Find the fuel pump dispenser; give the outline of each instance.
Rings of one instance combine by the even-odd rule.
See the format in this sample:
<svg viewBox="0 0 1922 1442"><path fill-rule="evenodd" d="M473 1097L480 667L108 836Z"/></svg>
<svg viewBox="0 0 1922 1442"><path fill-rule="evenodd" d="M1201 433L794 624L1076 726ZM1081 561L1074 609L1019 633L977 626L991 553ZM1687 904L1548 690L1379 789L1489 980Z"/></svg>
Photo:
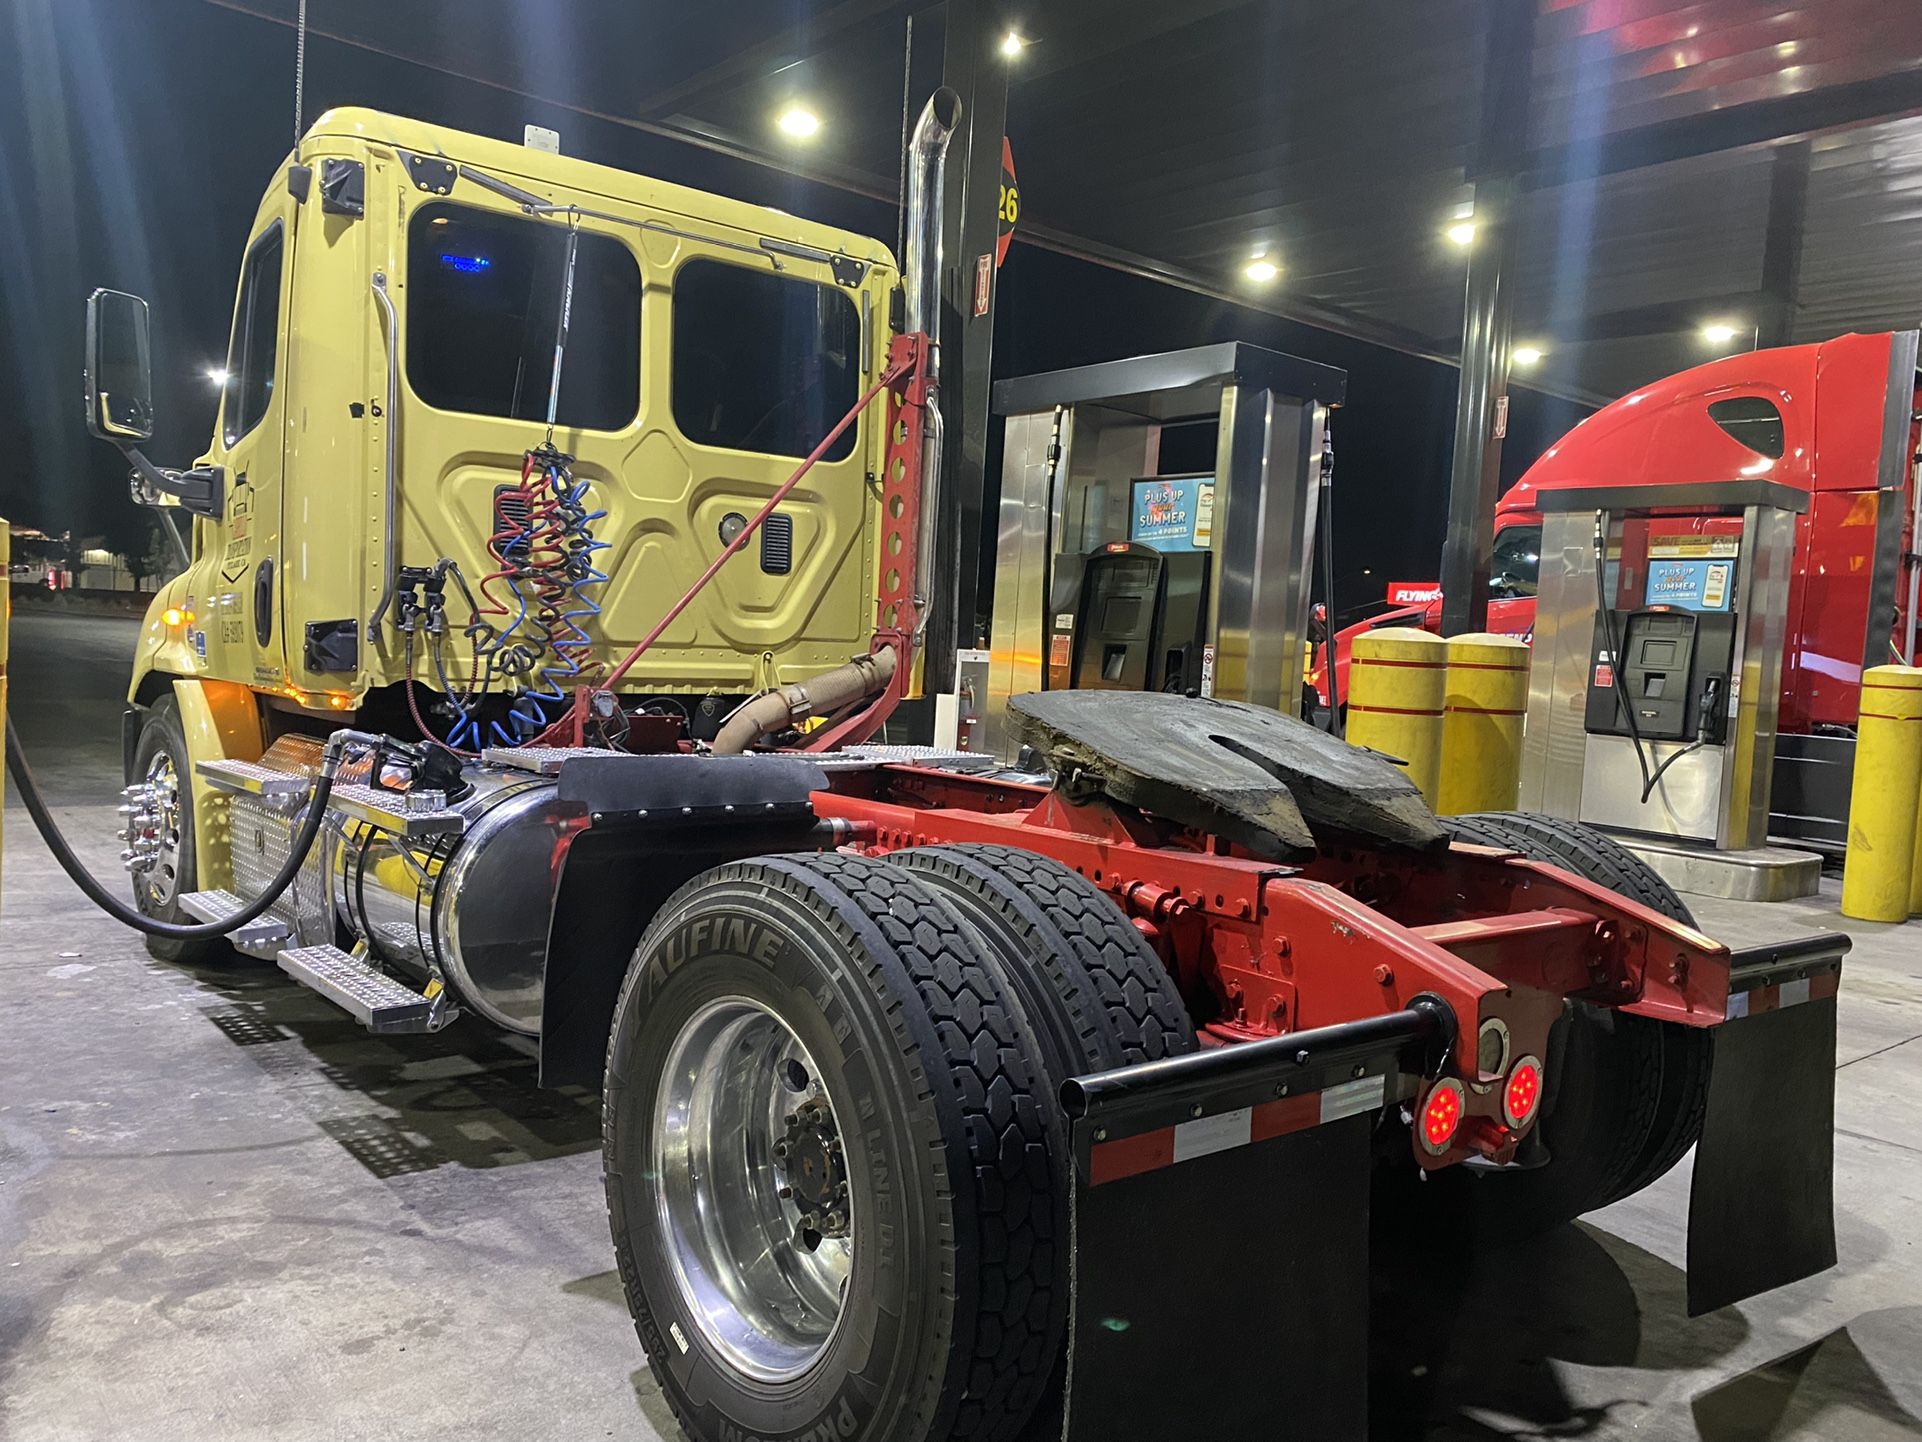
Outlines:
<svg viewBox="0 0 1922 1442"><path fill-rule="evenodd" d="M1233 342L1005 380L993 391L1005 438L983 747L1011 758L1016 745L1005 714L1009 697L1045 690L1127 689L1250 701L1294 713L1300 704L1309 613L1310 542L1315 532L1328 412L1345 398L1345 372L1253 346ZM1171 431L1213 427L1211 470L1176 464Z"/></svg>
<svg viewBox="0 0 1922 1442"><path fill-rule="evenodd" d="M1814 893L1820 878L1819 856L1766 845L1788 597L1797 516L1807 511L1807 493L1766 480L1679 486L1576 486L1542 491L1541 577L1522 777L1522 807L1610 829L1676 886L1695 892L1766 901Z"/></svg>

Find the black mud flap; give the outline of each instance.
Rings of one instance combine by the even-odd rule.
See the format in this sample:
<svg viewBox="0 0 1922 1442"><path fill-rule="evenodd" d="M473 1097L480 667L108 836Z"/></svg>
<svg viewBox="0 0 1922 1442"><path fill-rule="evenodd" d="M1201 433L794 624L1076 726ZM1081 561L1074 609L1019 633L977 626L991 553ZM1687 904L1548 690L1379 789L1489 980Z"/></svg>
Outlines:
<svg viewBox="0 0 1922 1442"><path fill-rule="evenodd" d="M1262 1439L1266 1442L1363 1442L1367 1424L1370 1137L1379 1109L1402 1096L1404 1065L1446 1019L1422 1007L1384 1017L1132 1067L1069 1082L1063 1098L1073 1121L1071 1336L1063 1434L1065 1442L1108 1442L1136 1438Z"/></svg>
<svg viewBox="0 0 1922 1442"><path fill-rule="evenodd" d="M1837 986L1847 937L1826 935L1734 953L1727 1021L1714 1030L1709 1092L1694 1163L1688 1233L1688 1313L1694 1317L1821 1272L1837 1262L1833 1208L1834 1090L1837 1047Z"/></svg>

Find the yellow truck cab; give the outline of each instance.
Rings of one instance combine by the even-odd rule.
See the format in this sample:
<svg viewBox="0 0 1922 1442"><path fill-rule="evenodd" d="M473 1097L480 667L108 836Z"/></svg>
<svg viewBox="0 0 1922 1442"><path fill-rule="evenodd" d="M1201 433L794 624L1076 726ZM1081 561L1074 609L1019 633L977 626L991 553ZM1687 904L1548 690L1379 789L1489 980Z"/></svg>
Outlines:
<svg viewBox="0 0 1922 1442"><path fill-rule="evenodd" d="M199 466L219 469L219 503L192 520L192 563L150 608L129 699L146 707L180 680L243 687L272 712L350 717L410 674L392 624L372 624L398 568L452 559L475 587L497 565L487 551L505 491L520 484L524 454L545 437L565 247L577 231L579 257L552 444L573 457L607 549L591 660L606 663L657 620L877 375L887 351L896 265L881 243L791 216L579 160L362 109L340 108L320 116L262 200L244 253L216 433ZM868 417L836 444L762 530L758 556L727 568L626 677L629 691L735 696L818 672L864 648L874 621L875 477L884 426ZM458 630L447 641L446 669L464 679L474 661ZM431 680L424 647L412 674Z"/></svg>
<svg viewBox="0 0 1922 1442"><path fill-rule="evenodd" d="M409 702L448 720L445 692L485 676L470 627L472 595L496 632L517 624L492 543L511 525L527 453L545 441L571 458L606 582L583 589L585 646L572 657L589 675L611 663L662 617L883 371L900 273L882 243L793 216L568 157L363 109L341 107L318 118L261 200L243 256L215 435L184 486L135 482L144 499L191 515L191 561L150 606L135 659L125 740L128 780L191 802L199 856L161 862L159 914L172 914L170 870L196 873L200 887L231 885L225 797L199 774L205 760L256 762L277 736L350 724L415 736ZM816 674L866 650L875 619L884 410L867 410L621 681L710 731L741 697ZM398 624L408 577L438 566L453 570L444 634L404 637ZM563 308L568 317L558 393L551 394Z"/></svg>

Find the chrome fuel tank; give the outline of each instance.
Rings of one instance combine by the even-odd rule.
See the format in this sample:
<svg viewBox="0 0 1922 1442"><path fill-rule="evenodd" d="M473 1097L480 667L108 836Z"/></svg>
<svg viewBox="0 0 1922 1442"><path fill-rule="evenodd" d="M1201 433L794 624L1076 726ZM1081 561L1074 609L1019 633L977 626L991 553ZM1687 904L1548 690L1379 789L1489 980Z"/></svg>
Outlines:
<svg viewBox="0 0 1922 1442"><path fill-rule="evenodd" d="M474 792L449 806L467 817L463 834L408 842L364 823L348 822L333 846L329 869L334 904L342 922L382 960L424 980L438 967L461 1003L504 1028L529 1035L538 1035L546 943L563 819L556 804L554 782L525 774L468 768Z"/></svg>

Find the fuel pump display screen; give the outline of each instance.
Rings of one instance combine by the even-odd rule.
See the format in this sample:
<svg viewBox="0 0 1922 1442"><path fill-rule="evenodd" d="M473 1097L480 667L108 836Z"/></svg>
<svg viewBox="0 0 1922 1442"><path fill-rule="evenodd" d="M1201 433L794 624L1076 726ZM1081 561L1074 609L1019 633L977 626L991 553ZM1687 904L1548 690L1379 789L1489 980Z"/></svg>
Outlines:
<svg viewBox="0 0 1922 1442"><path fill-rule="evenodd" d="M1734 564L1733 560L1650 560L1644 603L1700 612L1724 612L1730 610Z"/></svg>
<svg viewBox="0 0 1922 1442"><path fill-rule="evenodd" d="M1211 550L1215 489L1214 476L1205 475L1142 479L1133 481L1129 540L1154 547L1164 554Z"/></svg>
<svg viewBox="0 0 1922 1442"><path fill-rule="evenodd" d="M1686 534L1649 536L1647 576L1643 604L1695 612L1724 613L1732 608L1736 560L1739 550L1739 535Z"/></svg>

